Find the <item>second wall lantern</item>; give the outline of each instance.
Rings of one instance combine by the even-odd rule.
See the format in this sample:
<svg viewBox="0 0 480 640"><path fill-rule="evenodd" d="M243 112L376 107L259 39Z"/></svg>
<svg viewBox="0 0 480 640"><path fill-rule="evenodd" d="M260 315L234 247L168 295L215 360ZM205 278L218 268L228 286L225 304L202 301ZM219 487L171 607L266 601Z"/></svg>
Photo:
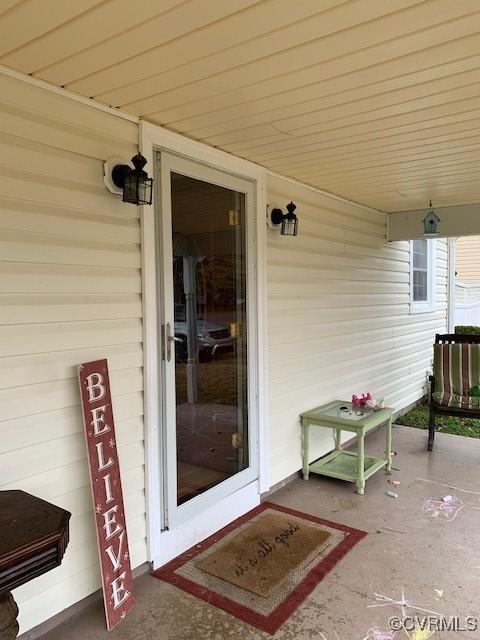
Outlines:
<svg viewBox="0 0 480 640"><path fill-rule="evenodd" d="M280 227L280 231L281 235L296 236L298 232L298 216L295 214L296 206L292 201L286 206L287 212L286 214L281 208L273 207L267 207L267 223L269 227L274 229Z"/></svg>
<svg viewBox="0 0 480 640"><path fill-rule="evenodd" d="M112 193L121 194L123 202L139 205L152 205L153 183L153 178L150 178L144 168L147 161L144 156L139 153L130 159L134 168L124 162L115 158L109 158L104 165L104 176L105 184Z"/></svg>

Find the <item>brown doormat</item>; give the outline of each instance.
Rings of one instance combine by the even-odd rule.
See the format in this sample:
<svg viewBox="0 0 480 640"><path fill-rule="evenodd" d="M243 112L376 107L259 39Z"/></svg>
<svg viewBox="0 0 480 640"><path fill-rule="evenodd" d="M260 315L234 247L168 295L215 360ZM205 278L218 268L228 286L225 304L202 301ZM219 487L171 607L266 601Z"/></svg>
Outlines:
<svg viewBox="0 0 480 640"><path fill-rule="evenodd" d="M266 511L260 518L247 527L230 541L223 544L215 551L203 559L196 562L197 568L244 589L266 598L283 583L307 557L324 543L332 535L328 531L311 526L305 521L299 521L285 514L277 514Z"/></svg>
<svg viewBox="0 0 480 640"><path fill-rule="evenodd" d="M249 623L272 634L285 622L335 565L367 534L362 531L272 503L265 502L187 551L156 571L153 575ZM277 559L269 565L275 575L266 589L262 577L267 577L267 572L250 571L257 568L260 559L257 553L262 547L266 555L261 560L270 562L269 557ZM264 523L278 527L279 522L282 528L273 537L276 548L267 553L268 546L251 546L258 531L267 544L272 544L272 529L265 533ZM235 575L235 557L239 549L243 552L238 557L248 586L232 581L241 576L232 576L232 568ZM307 526L319 532L312 540L310 532L302 544L297 544L300 531L307 531ZM217 569L228 572L228 579L219 576ZM256 587L269 595L261 595L251 587L256 582ZM293 553L298 553L296 565L293 561ZM282 563L288 564L288 568L283 572ZM231 556L226 552L230 549ZM288 548L282 540L288 543Z"/></svg>

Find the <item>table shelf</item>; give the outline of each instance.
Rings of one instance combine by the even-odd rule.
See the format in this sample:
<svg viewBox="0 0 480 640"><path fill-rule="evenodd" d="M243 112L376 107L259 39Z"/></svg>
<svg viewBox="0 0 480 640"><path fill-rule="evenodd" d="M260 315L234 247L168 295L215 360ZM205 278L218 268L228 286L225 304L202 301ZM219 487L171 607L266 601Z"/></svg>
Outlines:
<svg viewBox="0 0 480 640"><path fill-rule="evenodd" d="M352 482L356 482L358 475L358 455L354 452L339 450L341 451L335 451L328 455L315 461L309 465L309 472L336 478ZM387 466L388 462L387 458L380 458L364 456L364 478L367 479L377 471L382 468Z"/></svg>

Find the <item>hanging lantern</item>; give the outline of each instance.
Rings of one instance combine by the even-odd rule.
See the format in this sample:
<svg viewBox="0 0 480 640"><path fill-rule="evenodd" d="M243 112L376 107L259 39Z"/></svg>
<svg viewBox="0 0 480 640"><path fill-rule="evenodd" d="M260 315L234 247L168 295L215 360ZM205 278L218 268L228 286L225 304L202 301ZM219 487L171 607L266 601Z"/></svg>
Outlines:
<svg viewBox="0 0 480 640"><path fill-rule="evenodd" d="M295 213L296 206L292 201L286 207L288 212L289 213L285 214L282 221L281 234L284 235L296 236L298 228L298 219Z"/></svg>
<svg viewBox="0 0 480 640"><path fill-rule="evenodd" d="M429 206L429 210L423 221L424 226L424 230L423 237L430 238L438 236L438 224L440 221L440 219L432 207L432 203L430 200Z"/></svg>
<svg viewBox="0 0 480 640"><path fill-rule="evenodd" d="M281 224L281 235L296 236L298 231L298 219L296 214L294 213L296 206L292 201L286 206L287 214L283 213L282 209L278 208L272 208L270 212L270 227L276 228Z"/></svg>
<svg viewBox="0 0 480 640"><path fill-rule="evenodd" d="M130 165L122 163L119 159L113 158L109 158L104 165L104 176L105 184L112 193L121 194L123 202L139 205L152 205L153 183L153 179L149 177L144 168L147 160L139 153L131 159L133 169Z"/></svg>
<svg viewBox="0 0 480 640"><path fill-rule="evenodd" d="M131 159L135 168L125 175L123 190L123 201L137 205L152 205L153 179L148 177L147 173L143 168L148 161L139 153Z"/></svg>

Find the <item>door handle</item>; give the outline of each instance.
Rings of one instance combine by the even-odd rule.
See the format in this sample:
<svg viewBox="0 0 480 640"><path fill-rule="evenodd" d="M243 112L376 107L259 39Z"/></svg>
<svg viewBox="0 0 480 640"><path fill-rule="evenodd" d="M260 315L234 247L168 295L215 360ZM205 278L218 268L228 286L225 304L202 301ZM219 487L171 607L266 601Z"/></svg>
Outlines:
<svg viewBox="0 0 480 640"><path fill-rule="evenodd" d="M182 339L177 337L171 333L171 326L169 322L165 326L165 333L166 343L165 347L166 357L167 362L170 362L172 354L172 350L171 348L172 342L182 342Z"/></svg>

